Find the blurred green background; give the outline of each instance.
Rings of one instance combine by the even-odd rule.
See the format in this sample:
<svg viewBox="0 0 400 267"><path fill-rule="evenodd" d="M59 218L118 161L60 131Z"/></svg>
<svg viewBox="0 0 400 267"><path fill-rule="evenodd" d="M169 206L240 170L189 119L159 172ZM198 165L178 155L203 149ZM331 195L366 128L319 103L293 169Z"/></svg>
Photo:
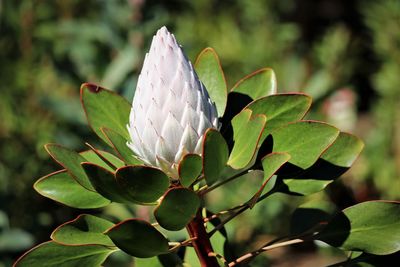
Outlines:
<svg viewBox="0 0 400 267"><path fill-rule="evenodd" d="M84 143L88 142L99 147L103 146L87 125L79 100L80 83L90 81L116 91L131 100L142 61L153 35L160 26L166 25L175 35L192 61L203 48L211 46L218 52L230 88L243 76L263 67L271 67L276 71L279 92L302 91L312 95L315 103L308 118L325 120L361 137L367 146L353 168L324 192L311 196L308 200L333 201L335 207L340 209L367 199L400 199L400 0L301 0L231 0L227 1L205 0L173 0L157 1L135 0L90 0L86 1L70 0L43 1L39 0L0 0L0 266L8 266L27 249L48 239L51 232L56 226L82 212L55 203L38 195L32 188L33 183L40 177L59 168L42 149L44 144L54 142L79 151L86 149ZM241 254L262 240L288 232L290 215L295 206L307 200L281 195L242 216L228 229L234 253ZM255 261L253 266L264 266L267 262L275 266L292 266L294 259L297 266L322 266L344 256L332 250L328 250L316 244L271 252ZM218 191L211 196L210 202L216 210L227 204L239 204L243 186L233 184L227 189ZM131 266L126 257L119 255L109 261L109 266ZM108 212L117 217L123 217L126 211L120 208Z"/></svg>

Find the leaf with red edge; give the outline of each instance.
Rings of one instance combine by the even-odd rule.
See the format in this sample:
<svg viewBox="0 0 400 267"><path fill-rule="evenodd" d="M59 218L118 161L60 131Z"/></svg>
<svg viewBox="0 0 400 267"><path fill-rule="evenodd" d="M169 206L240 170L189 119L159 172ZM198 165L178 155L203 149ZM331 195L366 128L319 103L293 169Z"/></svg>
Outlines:
<svg viewBox="0 0 400 267"><path fill-rule="evenodd" d="M148 222L140 219L128 219L116 225L107 231L105 234L109 236L115 245L122 250L130 255L140 258L147 258L159 255L160 254L167 253L169 248L168 240L156 229Z"/></svg>
<svg viewBox="0 0 400 267"><path fill-rule="evenodd" d="M224 113L226 107L227 101L227 87L223 70L217 54L214 49L210 48L205 48L198 56L195 63L195 68L200 80L206 87L212 101L215 102L218 114L221 118Z"/></svg>
<svg viewBox="0 0 400 267"><path fill-rule="evenodd" d="M87 190L75 181L65 170L60 170L62 171L55 172L48 175L39 179L34 185L34 189L43 196L51 199L71 207L83 209L87 209L104 207L110 204L110 201L102 196L96 192Z"/></svg>
<svg viewBox="0 0 400 267"><path fill-rule="evenodd" d="M173 231L177 231L185 227L194 217L200 205L200 199L196 193L189 189L185 188L172 188L166 192L160 203L154 211L154 215L159 224L165 229Z"/></svg>
<svg viewBox="0 0 400 267"><path fill-rule="evenodd" d="M230 166L235 169L240 169L246 167L251 161L256 152L259 141L267 119L265 115L261 114L257 114L253 115L253 112L249 109L243 109L239 114L234 117L232 121L232 125L234 133L234 145L227 163Z"/></svg>
<svg viewBox="0 0 400 267"><path fill-rule="evenodd" d="M13 265L15 267L60 267L83 266L100 266L110 254L116 250L105 246L99 245L66 246L50 241L48 241L33 248L20 257Z"/></svg>
<svg viewBox="0 0 400 267"><path fill-rule="evenodd" d="M264 97L269 95L276 94L277 90L277 86L276 77L274 71L270 68L263 68L248 75L242 79L237 82L231 90L231 91L244 94L249 96L254 100Z"/></svg>
<svg viewBox="0 0 400 267"><path fill-rule="evenodd" d="M119 134L116 132L110 129L106 128L101 128L101 130L104 134L109 140L112 145L112 146L122 160L128 165L139 165L144 163L135 157L133 152L127 145L127 140Z"/></svg>
<svg viewBox="0 0 400 267"><path fill-rule="evenodd" d="M102 167L92 163L85 162L81 164L84 169L96 191L106 198L114 202L123 203L129 203L129 197L127 193L121 185L117 181L113 172L111 172Z"/></svg>
<svg viewBox="0 0 400 267"><path fill-rule="evenodd" d="M129 166L123 167L117 170L115 174L117 181L126 192L130 199L139 203L147 203L152 204L160 198L164 194L167 189L169 185L169 179L167 175L159 169L147 166L139 165L134 166Z"/></svg>
<svg viewBox="0 0 400 267"><path fill-rule="evenodd" d="M45 144L45 148L52 158L68 171L76 180L80 185L89 190L94 191L94 189L82 167L80 163L87 161L83 156L74 151L57 144Z"/></svg>
<svg viewBox="0 0 400 267"><path fill-rule="evenodd" d="M84 83L81 87L81 101L86 114L87 119L90 125L96 134L109 145L111 145L111 143L101 130L102 127L111 129L122 135L127 141L130 137L126 125L128 124L131 105L127 100L112 91L103 88L94 84L88 83Z"/></svg>
<svg viewBox="0 0 400 267"><path fill-rule="evenodd" d="M51 235L51 239L58 243L65 245L87 245L91 244L108 246L112 247L115 246L111 240L108 236L104 234L105 231L115 225L114 224L102 218L87 214L81 214L76 218L61 225L54 230Z"/></svg>

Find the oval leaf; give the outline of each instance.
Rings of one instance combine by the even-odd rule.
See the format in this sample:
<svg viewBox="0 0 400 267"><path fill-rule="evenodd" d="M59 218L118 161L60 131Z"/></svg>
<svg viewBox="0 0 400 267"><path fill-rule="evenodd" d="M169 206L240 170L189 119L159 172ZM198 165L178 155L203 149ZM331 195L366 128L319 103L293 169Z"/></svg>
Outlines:
<svg viewBox="0 0 400 267"><path fill-rule="evenodd" d="M162 234L146 221L139 219L129 219L118 224L108 230L105 234L108 235L116 246L125 252L135 257L142 258L146 258L156 256L160 254L168 252L169 247L167 239Z"/></svg>
<svg viewBox="0 0 400 267"><path fill-rule="evenodd" d="M202 159L199 155L195 154L186 154L180 162L179 165L178 169L179 177L181 185L185 187L189 187L197 178L201 173L202 171Z"/></svg>
<svg viewBox="0 0 400 267"><path fill-rule="evenodd" d="M86 161L86 159L76 152L74 151L56 144L46 144L45 148L52 158L68 171L76 180L77 182L88 190L95 191L86 174L81 165L81 163Z"/></svg>
<svg viewBox="0 0 400 267"><path fill-rule="evenodd" d="M251 110L245 109L234 117L232 121L232 125L234 133L234 145L227 164L235 169L240 169L245 167L249 164L253 157L256 151L257 147L259 141L266 122L266 116L262 114L258 115L253 115Z"/></svg>
<svg viewBox="0 0 400 267"><path fill-rule="evenodd" d="M88 162L90 162L105 168L110 171L115 171L114 167L117 168L124 166L124 162L123 162L112 154L105 151L103 151L97 150L97 152L101 154L101 156L105 158L106 160L107 161L113 165L113 167L112 167L100 157L92 150L89 150L78 153Z"/></svg>
<svg viewBox="0 0 400 267"><path fill-rule="evenodd" d="M289 161L293 166L296 171L303 170L309 167L316 162L319 157L335 140L339 134L339 130L336 128L328 124L315 121L299 121L301 122L291 123L276 130L272 133L273 141L273 152L287 152L291 157Z"/></svg>
<svg viewBox="0 0 400 267"><path fill-rule="evenodd" d="M106 230L114 226L114 224L104 219L92 215L84 214L77 217L77 218L71 221L65 223L61 225L54 230L51 235L51 239L58 243L65 245L85 245L92 244L108 246L115 246L107 235L103 234Z"/></svg>
<svg viewBox="0 0 400 267"><path fill-rule="evenodd" d="M244 94L250 96L254 100L264 97L269 95L276 94L277 90L277 85L276 78L275 74L273 70L269 68L263 68L252 73L237 82L231 90L235 92Z"/></svg>
<svg viewBox="0 0 400 267"><path fill-rule="evenodd" d="M41 244L28 251L15 262L14 267L59 267L82 266L101 266L105 259L115 250L99 245L68 246L61 245L51 241Z"/></svg>
<svg viewBox="0 0 400 267"><path fill-rule="evenodd" d="M303 195L309 195L321 191L329 184L339 177L349 169L363 149L363 142L355 136L350 134L341 132L334 142L311 167L296 175L291 179L284 179L283 182L286 186L285 193L293 193Z"/></svg>
<svg viewBox="0 0 400 267"><path fill-rule="evenodd" d="M229 154L228 147L225 140L221 134L216 130L211 128L206 131L204 135L203 150L203 173L206 181L208 185L210 185L217 181L227 165L228 158Z"/></svg>
<svg viewBox="0 0 400 267"><path fill-rule="evenodd" d="M129 121L129 117L131 106L127 100L111 91L90 83L84 83L81 87L81 100L89 124L96 134L109 145L111 144L107 137L101 132L101 128L104 127L114 130L127 140L129 139L129 134L126 126Z"/></svg>
<svg viewBox="0 0 400 267"><path fill-rule="evenodd" d="M195 69L200 79L207 89L208 92L212 101L215 102L218 114L221 118L224 113L226 107L227 99L227 87L224 74L217 54L214 49L210 48L205 48L199 55L196 60L195 65Z"/></svg>
<svg viewBox="0 0 400 267"><path fill-rule="evenodd" d="M200 200L197 194L190 190L185 188L172 188L166 192L161 202L154 211L155 218L162 227L168 230L177 231L185 227L194 217L200 205Z"/></svg>
<svg viewBox="0 0 400 267"><path fill-rule="evenodd" d="M291 122L297 121L303 118L309 109L311 105L312 100L310 96L303 94L297 94L282 94L272 95L265 97L259 99L248 104L246 108L252 110L254 114L264 114L267 118L267 122L261 140L263 141L267 135L276 129Z"/></svg>
<svg viewBox="0 0 400 267"><path fill-rule="evenodd" d="M344 210L333 218L321 232L317 235L316 239L323 241L335 247L339 247L345 250L362 251L368 253L379 255L385 255L393 253L400 250L400 202L374 201L369 201L355 205Z"/></svg>
<svg viewBox="0 0 400 267"><path fill-rule="evenodd" d="M165 173L158 169L151 167L139 165L135 166L128 166L118 169L115 175L118 183L123 187L131 199L139 203L152 203L156 201L164 194L167 189L169 185L169 178Z"/></svg>
<svg viewBox="0 0 400 267"><path fill-rule="evenodd" d="M133 152L127 145L127 140L119 134L116 132L110 129L106 128L101 128L101 130L108 139L112 145L114 149L118 154L121 159L129 165L136 165L143 164L140 160L135 157Z"/></svg>
<svg viewBox="0 0 400 267"><path fill-rule="evenodd" d="M83 209L98 208L107 206L110 202L109 200L103 197L96 192L90 191L86 189L79 184L64 170L62 170L48 175L40 179L34 184L34 188L37 192L43 196L51 199L71 207Z"/></svg>
<svg viewBox="0 0 400 267"><path fill-rule="evenodd" d="M262 159L262 163L264 174L264 181L260 188L256 193L251 199L249 202L250 207L253 208L256 203L258 199L261 195L268 182L269 182L271 178L282 166L284 164L289 161L290 157L290 155L286 153L272 153L267 155Z"/></svg>
<svg viewBox="0 0 400 267"><path fill-rule="evenodd" d="M96 191L106 198L112 201L122 203L129 202L129 198L125 190L117 183L114 173L110 172L104 168L92 163L84 162L82 165L92 184Z"/></svg>

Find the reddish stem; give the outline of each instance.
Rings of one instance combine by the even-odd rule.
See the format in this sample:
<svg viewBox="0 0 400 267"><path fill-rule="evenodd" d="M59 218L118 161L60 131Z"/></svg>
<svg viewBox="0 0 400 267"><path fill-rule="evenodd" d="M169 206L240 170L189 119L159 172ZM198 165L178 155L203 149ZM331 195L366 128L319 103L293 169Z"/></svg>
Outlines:
<svg viewBox="0 0 400 267"><path fill-rule="evenodd" d="M207 233L205 229L203 219L199 210L196 215L196 216L186 227L189 234L191 238L196 238L191 242L199 259L200 263L202 267L219 267L216 257L209 256L209 253L214 253L213 249L211 244Z"/></svg>

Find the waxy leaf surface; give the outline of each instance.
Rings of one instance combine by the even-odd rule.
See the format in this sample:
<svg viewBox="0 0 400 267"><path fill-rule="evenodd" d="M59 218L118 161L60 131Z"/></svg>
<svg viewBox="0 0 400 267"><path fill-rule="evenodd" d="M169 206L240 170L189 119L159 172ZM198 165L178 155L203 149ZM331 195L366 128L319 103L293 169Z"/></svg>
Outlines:
<svg viewBox="0 0 400 267"><path fill-rule="evenodd" d="M55 243L55 242L50 241L41 244L35 247L26 253L15 263L14 267L60 267L83 266L101 266L105 260L114 250L101 245L66 246Z"/></svg>
<svg viewBox="0 0 400 267"><path fill-rule="evenodd" d="M88 122L96 134L107 143L111 146L111 143L101 130L102 127L111 129L117 132L127 140L129 139L129 134L126 125L128 124L131 105L127 100L115 93L106 89L100 87L94 84L84 83L81 87L81 99L86 115Z"/></svg>
<svg viewBox="0 0 400 267"><path fill-rule="evenodd" d="M90 191L86 189L79 184L64 170L47 175L38 180L34 185L34 189L40 194L46 197L71 207L83 209L98 208L106 206L111 202L96 192Z"/></svg>
<svg viewBox="0 0 400 267"><path fill-rule="evenodd" d="M215 51L211 48L206 48L201 52L196 60L195 65L195 69L198 75L200 80L205 86L210 96L211 100L215 102L218 114L221 118L224 113L226 107L227 101L227 87L224 74L218 56Z"/></svg>
<svg viewBox="0 0 400 267"><path fill-rule="evenodd" d="M123 167L117 170L116 175L117 182L121 185L127 193L131 199L139 203L152 203L156 201L164 194L167 189L169 185L169 179L167 175L159 169L151 167L140 165L130 166Z"/></svg>
<svg viewBox="0 0 400 267"><path fill-rule="evenodd" d="M168 240L156 229L148 222L140 219L130 219L117 224L106 232L116 246L125 252L135 257L142 258L147 258L159 255L160 254L168 252L169 245L168 244Z"/></svg>
<svg viewBox="0 0 400 267"><path fill-rule="evenodd" d="M194 217L200 205L200 200L196 193L195 193L189 189L183 188L172 188L165 194L161 202L157 207L154 212L155 217L159 224L164 228L168 230L175 231L179 230L185 227Z"/></svg>
<svg viewBox="0 0 400 267"><path fill-rule="evenodd" d="M100 166L110 171L114 171L117 168L124 166L124 162L123 162L112 154L104 151L97 150L97 152L101 154L105 159L113 165L114 166L111 166L100 157L92 150L88 150L79 153L82 157L86 159L86 161Z"/></svg>
<svg viewBox="0 0 400 267"><path fill-rule="evenodd" d="M345 250L350 250L361 251L372 254L381 255L385 255L393 253L400 250L400 202L376 201L368 201L350 207L344 210L333 218L322 231L318 234L316 238L329 244L335 247L339 247Z"/></svg>
<svg viewBox="0 0 400 267"><path fill-rule="evenodd" d="M63 224L55 229L51 235L52 240L58 243L65 245L87 245L91 244L108 246L112 247L114 245L111 240L108 236L104 234L105 231L115 225L114 224L104 219L88 214L83 214L85 215L80 215L75 219L69 222Z"/></svg>
<svg viewBox="0 0 400 267"><path fill-rule="evenodd" d="M231 91L244 94L249 96L254 100L264 97L269 95L276 94L277 88L276 76L273 70L269 68L263 68L252 73L242 79L235 84Z"/></svg>
<svg viewBox="0 0 400 267"><path fill-rule="evenodd" d="M201 173L202 171L202 159L199 155L195 154L186 154L180 162L178 167L179 177L181 184L185 187L189 187L197 178Z"/></svg>

